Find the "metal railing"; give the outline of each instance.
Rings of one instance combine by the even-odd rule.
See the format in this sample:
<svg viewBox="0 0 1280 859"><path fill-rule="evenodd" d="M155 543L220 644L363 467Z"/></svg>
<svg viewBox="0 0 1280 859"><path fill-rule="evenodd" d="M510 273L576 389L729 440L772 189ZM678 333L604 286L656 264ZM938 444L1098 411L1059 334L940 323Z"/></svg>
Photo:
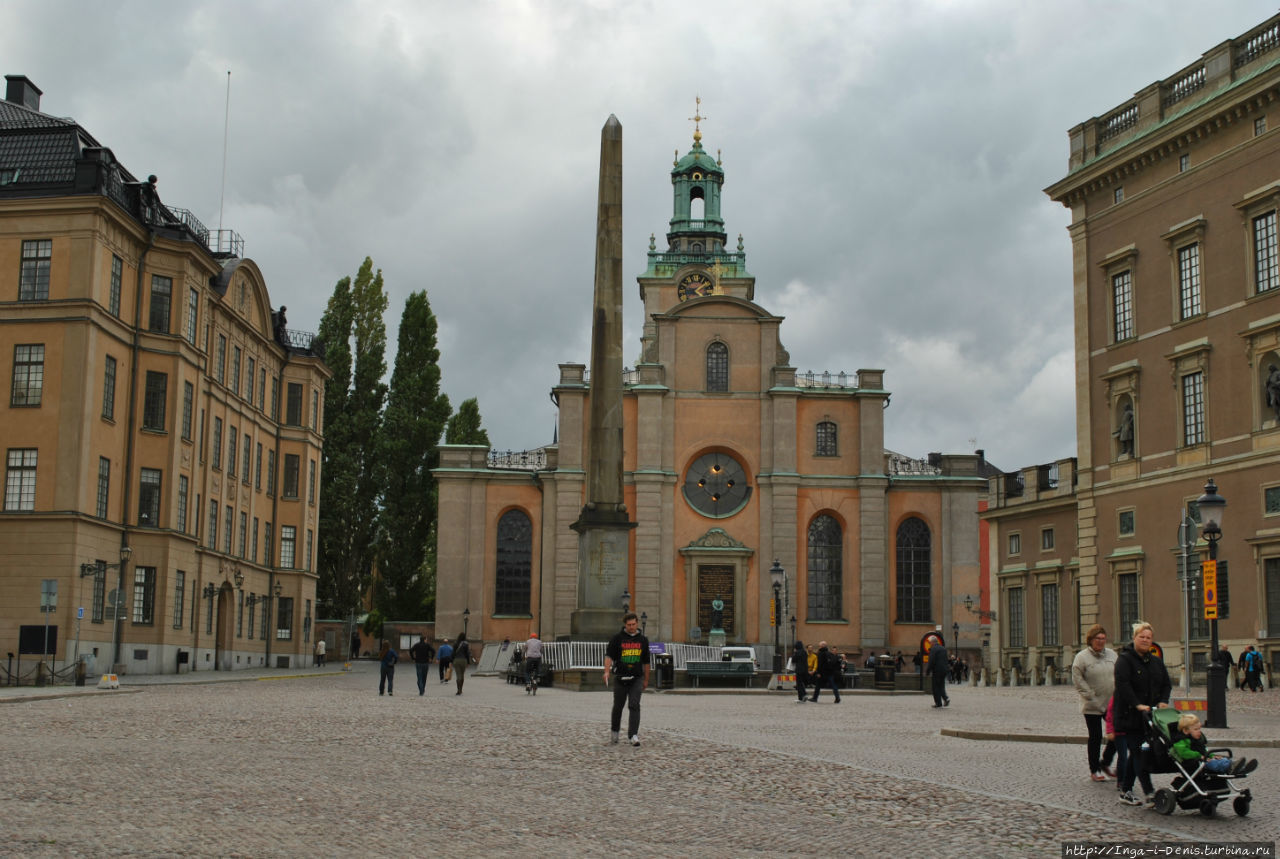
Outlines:
<svg viewBox="0 0 1280 859"><path fill-rule="evenodd" d="M543 644L543 664L558 670L591 669L603 670L606 642L549 642ZM665 643L665 652L673 658L673 666L676 671L686 670L688 661L717 661L721 659L720 647L674 643Z"/></svg>
<svg viewBox="0 0 1280 859"><path fill-rule="evenodd" d="M796 374L796 387L818 389L857 389L857 374L849 374L843 371L834 374L825 370L820 373L813 371Z"/></svg>
<svg viewBox="0 0 1280 859"><path fill-rule="evenodd" d="M226 254L238 258L242 258L244 251L244 239L236 232L229 229L220 229L210 232L210 238L209 249L216 255Z"/></svg>
<svg viewBox="0 0 1280 859"><path fill-rule="evenodd" d="M546 468L547 460L545 447L536 449L516 451L512 450L501 451L495 450L490 450L487 457L487 466L492 469L538 471Z"/></svg>

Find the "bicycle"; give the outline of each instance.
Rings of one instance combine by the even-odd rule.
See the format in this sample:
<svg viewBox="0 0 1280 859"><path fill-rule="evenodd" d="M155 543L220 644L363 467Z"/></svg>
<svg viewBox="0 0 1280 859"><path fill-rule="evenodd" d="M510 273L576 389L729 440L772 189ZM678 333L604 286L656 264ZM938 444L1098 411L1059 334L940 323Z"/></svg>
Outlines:
<svg viewBox="0 0 1280 859"><path fill-rule="evenodd" d="M525 659L525 689L527 694L536 695L539 683L539 679L541 660L539 657L531 657Z"/></svg>

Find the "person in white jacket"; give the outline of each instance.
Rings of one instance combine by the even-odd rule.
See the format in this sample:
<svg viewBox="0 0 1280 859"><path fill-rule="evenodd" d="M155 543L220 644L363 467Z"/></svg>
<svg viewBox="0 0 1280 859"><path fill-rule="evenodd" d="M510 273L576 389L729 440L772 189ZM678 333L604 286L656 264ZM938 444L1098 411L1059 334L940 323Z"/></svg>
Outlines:
<svg viewBox="0 0 1280 859"><path fill-rule="evenodd" d="M1095 624L1086 632L1086 647L1077 654L1072 665L1072 680L1081 700L1081 710L1084 716L1088 732L1087 752L1091 780L1104 782L1108 776L1115 778L1116 774L1111 765L1116 753L1114 742L1109 740L1103 750L1103 718L1114 690L1115 652L1107 647L1107 634L1102 626Z"/></svg>

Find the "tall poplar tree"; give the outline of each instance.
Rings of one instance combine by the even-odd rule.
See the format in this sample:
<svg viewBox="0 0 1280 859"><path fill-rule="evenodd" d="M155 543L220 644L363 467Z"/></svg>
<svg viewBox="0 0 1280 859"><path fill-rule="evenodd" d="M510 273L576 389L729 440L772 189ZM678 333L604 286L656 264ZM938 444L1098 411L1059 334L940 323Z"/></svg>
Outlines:
<svg viewBox="0 0 1280 859"><path fill-rule="evenodd" d="M451 412L448 396L440 392L441 375L437 342L437 323L425 291L414 292L407 298L399 327L398 345L379 447L378 465L381 472L383 490L379 536L379 578L374 600L388 618L405 620L424 619L431 615L434 600L435 538L437 495L432 469L439 464L438 446Z"/></svg>
<svg viewBox="0 0 1280 859"><path fill-rule="evenodd" d="M335 616L362 609L362 598L371 583L378 512L379 474L376 467L377 447L386 395L385 324L383 317L388 305L380 269L375 274L371 258L366 258L353 282L347 277L337 282L318 331L326 350L326 362L334 374L326 385L324 465L322 472L322 507L319 564L319 599L326 600Z"/></svg>
<svg viewBox="0 0 1280 859"><path fill-rule="evenodd" d="M446 444L460 444L491 445L487 432L483 429L477 398L469 398L461 403L456 414L449 418L446 433Z"/></svg>

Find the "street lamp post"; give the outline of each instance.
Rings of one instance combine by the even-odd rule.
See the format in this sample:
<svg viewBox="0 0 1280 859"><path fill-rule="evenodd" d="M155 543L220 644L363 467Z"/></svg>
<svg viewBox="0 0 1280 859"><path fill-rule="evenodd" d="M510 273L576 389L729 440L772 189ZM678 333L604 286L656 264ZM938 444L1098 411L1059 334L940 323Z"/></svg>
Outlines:
<svg viewBox="0 0 1280 859"><path fill-rule="evenodd" d="M1190 698L1190 682L1191 668L1189 623L1191 594L1194 586L1190 573L1190 554L1195 542L1196 523L1185 510L1178 529L1178 540L1181 547L1181 566L1179 572L1179 578L1182 594L1182 640L1183 662L1183 695Z"/></svg>
<svg viewBox="0 0 1280 859"><path fill-rule="evenodd" d="M630 603L632 596L629 591L629 589L624 586L624 590L621 596L622 604L622 610L624 615L630 611Z"/></svg>
<svg viewBox="0 0 1280 859"><path fill-rule="evenodd" d="M113 673L119 673L120 667L121 637L120 614L123 609L124 597L124 570L131 555L132 549L128 544L122 544L119 551L120 562L113 564L103 563L81 564L81 578L90 575L95 575L100 568L103 572L105 581L105 571L111 569L119 569L118 587L115 592L115 601L113 611L113 662L112 669Z"/></svg>
<svg viewBox="0 0 1280 859"><path fill-rule="evenodd" d="M770 571L772 581L773 599L772 615L775 641L775 648L773 664L773 670L775 674L781 673L783 664L779 636L779 627L782 614L780 602L780 596L783 585L785 572L776 559Z"/></svg>
<svg viewBox="0 0 1280 859"><path fill-rule="evenodd" d="M1204 486L1205 494L1198 499L1197 503L1201 518L1203 535L1209 545L1209 561L1204 572L1212 572L1212 577L1201 576L1205 580L1204 597L1206 604L1212 603L1213 615L1210 619L1211 646L1207 669L1207 728L1227 729L1226 708L1226 668L1219 659L1216 574L1217 554L1217 544L1222 534L1221 527L1227 501L1217 493L1217 487L1213 479L1209 479Z"/></svg>
<svg viewBox="0 0 1280 859"><path fill-rule="evenodd" d="M956 652L958 659L959 657L959 623L954 621L952 626L953 638L952 645Z"/></svg>
<svg viewBox="0 0 1280 859"><path fill-rule="evenodd" d="M466 637L469 620L470 613L469 606L464 609L463 615L464 625L463 636Z"/></svg>

